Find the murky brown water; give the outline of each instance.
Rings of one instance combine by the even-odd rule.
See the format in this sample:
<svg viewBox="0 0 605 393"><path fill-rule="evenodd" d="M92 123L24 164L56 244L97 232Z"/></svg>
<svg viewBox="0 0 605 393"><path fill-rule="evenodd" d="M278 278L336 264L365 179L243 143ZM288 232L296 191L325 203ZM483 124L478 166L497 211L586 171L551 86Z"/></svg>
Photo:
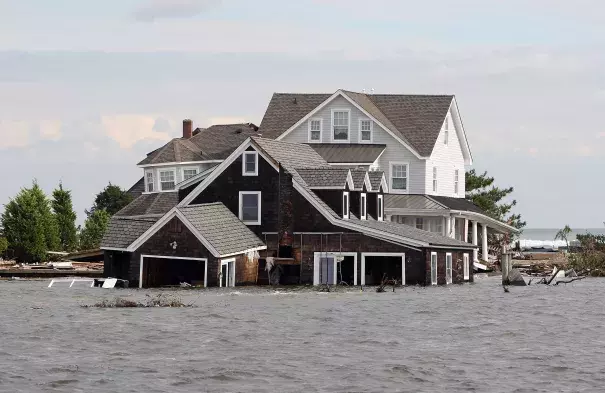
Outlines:
<svg viewBox="0 0 605 393"><path fill-rule="evenodd" d="M605 392L605 280L589 279L558 287L535 286L513 289L505 294L494 277L470 285L433 288L405 288L393 293L358 292L319 293L304 289L291 292L252 288L177 292L185 302L192 301L199 307L187 309L87 309L79 306L119 295L141 300L158 290L106 290L94 288L46 288L47 281L22 281L0 282L0 392L60 391L65 392L468 392Z"/></svg>

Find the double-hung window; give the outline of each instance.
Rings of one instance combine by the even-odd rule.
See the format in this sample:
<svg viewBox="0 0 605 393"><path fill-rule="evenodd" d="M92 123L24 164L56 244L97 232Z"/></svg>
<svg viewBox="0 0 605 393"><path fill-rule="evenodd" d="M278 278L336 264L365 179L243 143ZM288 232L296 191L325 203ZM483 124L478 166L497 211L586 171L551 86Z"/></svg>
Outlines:
<svg viewBox="0 0 605 393"><path fill-rule="evenodd" d="M408 191L408 165L403 163L391 163L391 182L390 189L398 191Z"/></svg>
<svg viewBox="0 0 605 393"><path fill-rule="evenodd" d="M417 229L424 229L424 222L423 218L419 217L418 216L415 220L415 225Z"/></svg>
<svg viewBox="0 0 605 393"><path fill-rule="evenodd" d="M365 142L372 142L372 132L373 124L371 120L367 119L360 119L359 123L360 133L359 140L360 138L360 143Z"/></svg>
<svg viewBox="0 0 605 393"><path fill-rule="evenodd" d="M349 141L350 110L332 110L332 141L342 141L346 142Z"/></svg>
<svg viewBox="0 0 605 393"><path fill-rule="evenodd" d="M146 184L146 191L152 193L150 192L154 192L154 177L153 170L149 171L148 170L145 174Z"/></svg>
<svg viewBox="0 0 605 393"><path fill-rule="evenodd" d="M242 160L242 172L243 176L258 176L258 153L255 151L247 151L243 153Z"/></svg>
<svg viewBox="0 0 605 393"><path fill-rule="evenodd" d="M349 202L349 192L345 191L344 193L343 191L343 217L344 219L348 219L349 217L349 211L350 207Z"/></svg>
<svg viewBox="0 0 605 393"><path fill-rule="evenodd" d="M239 191L239 219L248 225L261 225L261 191Z"/></svg>
<svg viewBox="0 0 605 393"><path fill-rule="evenodd" d="M361 220L366 220L367 218L367 214L366 210L367 206L366 205L367 197L366 193L361 193L360 198L360 214Z"/></svg>
<svg viewBox="0 0 605 393"><path fill-rule="evenodd" d="M437 185L438 187L437 180L437 167L433 167L433 173L432 188L433 192L437 192Z"/></svg>
<svg viewBox="0 0 605 393"><path fill-rule="evenodd" d="M459 193L459 171L460 170L456 169L454 171L454 193L457 194Z"/></svg>
<svg viewBox="0 0 605 393"><path fill-rule="evenodd" d="M322 124L322 119L310 119L309 122L309 142L321 142Z"/></svg>
<svg viewBox="0 0 605 393"><path fill-rule="evenodd" d="M187 180L197 175L198 173L198 169L196 168L183 168L183 180Z"/></svg>
<svg viewBox="0 0 605 393"><path fill-rule="evenodd" d="M161 190L164 191L170 191L175 189L175 172L174 168L169 170L160 170L159 175L160 173L160 182Z"/></svg>

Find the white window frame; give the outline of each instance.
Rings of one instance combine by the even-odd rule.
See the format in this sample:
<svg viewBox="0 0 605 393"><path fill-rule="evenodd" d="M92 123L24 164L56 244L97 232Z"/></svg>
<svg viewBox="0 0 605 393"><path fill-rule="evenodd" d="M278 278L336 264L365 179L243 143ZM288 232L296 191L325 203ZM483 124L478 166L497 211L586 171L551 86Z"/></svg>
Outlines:
<svg viewBox="0 0 605 393"><path fill-rule="evenodd" d="M392 162L389 162L389 189L391 193L409 193L409 172L410 174L409 162L390 161ZM405 190L393 188L393 166L395 166L396 165L404 165L406 169L406 188Z"/></svg>
<svg viewBox="0 0 605 393"><path fill-rule="evenodd" d="M349 143L351 138L351 110L348 108L338 109L336 108L331 110L331 142L336 143ZM348 126L347 139L335 139L334 136L334 116L336 112L346 112L348 117Z"/></svg>
<svg viewBox="0 0 605 393"><path fill-rule="evenodd" d="M360 118L358 122L359 133L358 138L359 143L373 143L373 126L374 122L371 119L367 118ZM370 131L369 129L370 135L370 139L368 140L363 140L362 137L362 122L363 122L366 121L370 123Z"/></svg>
<svg viewBox="0 0 605 393"><path fill-rule="evenodd" d="M463 264L464 276L464 280L467 281L470 279L470 264L469 253L464 253L463 256Z"/></svg>
<svg viewBox="0 0 605 393"><path fill-rule="evenodd" d="M258 171L259 163L258 152L256 151L244 151L242 154L242 176L258 176ZM248 172L246 169L246 156L250 156L248 155L253 155L255 158L255 167L253 172Z"/></svg>
<svg viewBox="0 0 605 393"><path fill-rule="evenodd" d="M146 170L145 173L145 192L150 193L156 192L155 191L156 187L155 186L155 174L153 169L151 170ZM151 183L149 183L148 175L151 175ZM152 188L150 191L149 186L150 184Z"/></svg>
<svg viewBox="0 0 605 393"><path fill-rule="evenodd" d="M383 221L384 219L384 199L382 194L379 194L377 197L377 201L378 207L377 205L378 212L377 217L378 215L378 221Z"/></svg>
<svg viewBox="0 0 605 393"><path fill-rule="evenodd" d="M453 260L452 253L446 253L445 265L446 275L446 285L452 284L453 280Z"/></svg>
<svg viewBox="0 0 605 393"><path fill-rule="evenodd" d="M230 258L221 260L221 265L219 273L219 287L223 287L222 283L223 279L222 274L222 267L227 265L227 268L229 276L226 281L226 287L235 287L236 285L235 279L236 275L235 276L236 264L236 258Z"/></svg>
<svg viewBox="0 0 605 393"><path fill-rule="evenodd" d="M350 203L350 195L348 191L344 191L342 197L343 218L344 219L349 219ZM346 205L345 202L345 196L346 198Z"/></svg>
<svg viewBox="0 0 605 393"><path fill-rule="evenodd" d="M438 180L437 182L438 176L438 171L437 166L433 166L432 175L432 189L434 193L437 193L438 185Z"/></svg>
<svg viewBox="0 0 605 393"><path fill-rule="evenodd" d="M459 169L454 169L454 192L457 196L459 193Z"/></svg>
<svg viewBox="0 0 605 393"><path fill-rule="evenodd" d="M261 210L262 200L261 195L262 197L261 191L239 191L239 202L238 200L239 207L239 218L244 224L249 225L261 225ZM257 215L258 219L253 221L245 221L243 218L243 195L257 195L258 204L257 211Z"/></svg>
<svg viewBox="0 0 605 393"><path fill-rule="evenodd" d="M158 178L161 192L162 191L175 191L176 189L177 179L176 175L176 171L175 167L170 169L159 169L158 172ZM165 190L162 184L162 178L161 174L164 172L172 172L174 180L174 188L167 190Z"/></svg>
<svg viewBox="0 0 605 393"><path fill-rule="evenodd" d="M438 261L437 252L431 252L431 261L430 259L431 265L431 285L437 285L438 281ZM434 274L433 273L433 258L434 256L435 265ZM435 278L433 281L433 275Z"/></svg>
<svg viewBox="0 0 605 393"><path fill-rule="evenodd" d="M310 118L308 121L308 142L311 143L321 143L323 139L323 118ZM316 130L312 130L311 127L311 123L315 121L319 121L320 127L319 131L320 137L319 135L319 140L315 140L311 139L312 131L316 132Z"/></svg>
<svg viewBox="0 0 605 393"><path fill-rule="evenodd" d="M360 214L361 220L366 220L367 218L367 194L365 193L361 193L360 196Z"/></svg>
<svg viewBox="0 0 605 393"><path fill-rule="evenodd" d="M200 172L199 171L199 167L193 167L189 166L191 167L183 167L181 171L182 175L182 181L188 180L188 178L185 178L185 171L188 171L195 170L195 175L189 178L197 176Z"/></svg>
<svg viewBox="0 0 605 393"><path fill-rule="evenodd" d="M425 222L423 217L416 217L414 223L414 227L417 229L424 230L425 227L424 226ZM420 224L420 229L419 227Z"/></svg>

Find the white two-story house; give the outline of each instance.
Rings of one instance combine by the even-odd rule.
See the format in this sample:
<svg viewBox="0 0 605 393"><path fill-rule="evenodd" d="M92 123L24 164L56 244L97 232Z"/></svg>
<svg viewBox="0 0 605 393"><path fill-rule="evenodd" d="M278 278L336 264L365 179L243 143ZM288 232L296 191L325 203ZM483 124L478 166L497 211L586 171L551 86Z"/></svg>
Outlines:
<svg viewBox="0 0 605 393"><path fill-rule="evenodd" d="M476 205L465 199L465 168L473 164L472 156L455 96L445 95L368 94L339 90L332 94L274 94L258 130L264 138L309 144L327 161L334 166L354 168L358 167L383 171L388 179L389 194L385 196L385 213L389 220L476 244L481 237L483 260L488 256L487 237L488 231L498 233L516 233L515 228L493 219L482 212ZM475 250L474 260L480 259Z"/></svg>

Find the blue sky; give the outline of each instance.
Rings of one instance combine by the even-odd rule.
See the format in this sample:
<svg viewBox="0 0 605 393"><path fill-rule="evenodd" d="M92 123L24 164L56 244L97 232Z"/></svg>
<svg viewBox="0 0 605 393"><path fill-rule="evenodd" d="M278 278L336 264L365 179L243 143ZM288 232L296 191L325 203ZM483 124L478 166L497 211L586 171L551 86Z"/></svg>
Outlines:
<svg viewBox="0 0 605 393"><path fill-rule="evenodd" d="M191 117L198 126L231 121L260 122L272 92L332 92L339 88L396 93L456 93L478 171L488 170L502 186L514 185L519 211L532 227L600 227L605 219L605 183L600 181L600 172L605 166L605 129L602 112L605 107L605 5L598 1L526 0L431 0L422 2L401 0L302 0L295 2L271 0L128 0L99 2L62 0L0 0L0 158L4 185L0 190L0 203L4 203L35 177L48 192L60 181L73 190L75 205L80 218L98 191L109 181L127 188L141 175L135 164L148 152L180 133L180 120Z"/></svg>

